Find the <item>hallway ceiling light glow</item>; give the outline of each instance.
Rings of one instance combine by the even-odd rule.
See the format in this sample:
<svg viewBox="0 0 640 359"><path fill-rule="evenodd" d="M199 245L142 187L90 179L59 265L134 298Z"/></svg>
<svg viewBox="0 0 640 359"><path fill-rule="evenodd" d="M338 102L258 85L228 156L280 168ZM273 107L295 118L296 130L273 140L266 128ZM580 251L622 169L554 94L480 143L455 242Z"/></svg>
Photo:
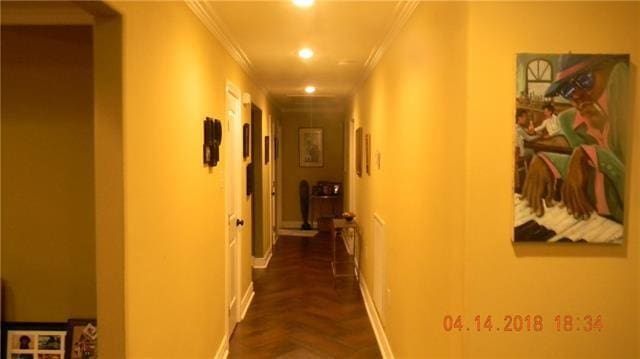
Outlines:
<svg viewBox="0 0 640 359"><path fill-rule="evenodd" d="M299 57L303 58L304 59L308 59L314 56L314 51L309 48L301 48L298 53Z"/></svg>
<svg viewBox="0 0 640 359"><path fill-rule="evenodd" d="M294 5L298 6L299 7L304 7L304 8L312 6L314 4L314 0L293 0Z"/></svg>
<svg viewBox="0 0 640 359"><path fill-rule="evenodd" d="M305 88L305 92L309 94L311 94L315 92L316 90L317 89L313 86L308 86L306 87Z"/></svg>

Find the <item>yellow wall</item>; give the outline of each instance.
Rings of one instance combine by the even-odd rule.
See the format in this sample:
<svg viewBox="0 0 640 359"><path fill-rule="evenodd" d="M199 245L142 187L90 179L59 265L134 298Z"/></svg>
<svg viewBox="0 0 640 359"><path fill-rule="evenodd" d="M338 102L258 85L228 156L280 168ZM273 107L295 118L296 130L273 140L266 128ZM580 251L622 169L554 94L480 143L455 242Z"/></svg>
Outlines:
<svg viewBox="0 0 640 359"><path fill-rule="evenodd" d="M570 246L511 245L510 240L512 220L511 189L512 173L512 129L515 63L514 56L517 52L631 53L631 63L636 67L640 56L639 3L475 4L469 6L468 53L467 138L467 235L465 239L465 312L469 314L479 312L501 314L514 313L543 315L549 328L539 335L529 334L502 336L493 334L467 335L463 352L467 355L539 356L544 354L549 357L638 357L639 320L638 316L639 230L637 223L640 207L638 187L631 185L627 200L627 230L625 246ZM601 333L560 334L551 329L555 314L602 314L606 327ZM639 100L636 94L634 122L636 149L640 140ZM628 168L636 168L629 178L629 184L640 183L638 156ZM536 31L532 31L514 14L524 14L527 24L536 24ZM567 13L574 19L580 19L581 26L567 26ZM636 89L640 82L636 74L631 80ZM487 139L509 139L492 142L493 146L487 146ZM492 83L490 92L482 84Z"/></svg>
<svg viewBox="0 0 640 359"><path fill-rule="evenodd" d="M4 301L3 321L65 322L70 318L96 318L96 279L93 152L93 106L92 33L89 26L2 26L2 274Z"/></svg>
<svg viewBox="0 0 640 359"><path fill-rule="evenodd" d="M389 291L385 330L396 357L610 357L629 358L639 356L638 338L639 230L637 220L640 203L638 189L631 187L627 200L627 238L625 246L537 245L513 245L510 240L512 229L512 165L515 58L517 52L545 52L630 53L634 69L640 56L639 3L616 4L588 3L422 3L366 83L357 93L354 102L356 125L373 134L372 153L382 152L382 168L356 181L358 217L364 232L363 272L368 288L372 288L371 216L376 212L387 222L387 272ZM492 315L499 326L506 314L543 314L546 327L542 333L445 333L441 325L445 314L464 314L469 321L476 315ZM599 333L556 333L552 321L555 314L602 315L607 328ZM636 155L640 146L639 97L636 90L634 145ZM639 183L639 156L633 155L629 183ZM633 85L638 88L637 70Z"/></svg>
<svg viewBox="0 0 640 359"><path fill-rule="evenodd" d="M299 182L306 179L311 187L319 181L343 182L344 147L343 130L344 115L340 113L310 113L282 112L280 122L282 129L281 149L282 180L282 220L285 227L292 222L301 223L302 219L300 211L299 190ZM324 154L324 167L299 167L299 144L298 140L299 128L316 127L323 128Z"/></svg>
<svg viewBox="0 0 640 359"><path fill-rule="evenodd" d="M216 168L208 169L202 165L202 122L206 115L225 120L225 86L228 79L243 92L250 92L253 100L266 110L266 100L232 59L184 3L170 2L151 3L113 2L112 6L123 15L123 89L125 225L125 294L127 358L211 357L216 351L225 332L225 230L226 224L224 187L225 155L228 133L223 134L221 161ZM250 228L243 229L242 289L247 288L251 279ZM242 121L249 122L248 107L243 105ZM242 210L248 220L247 206Z"/></svg>

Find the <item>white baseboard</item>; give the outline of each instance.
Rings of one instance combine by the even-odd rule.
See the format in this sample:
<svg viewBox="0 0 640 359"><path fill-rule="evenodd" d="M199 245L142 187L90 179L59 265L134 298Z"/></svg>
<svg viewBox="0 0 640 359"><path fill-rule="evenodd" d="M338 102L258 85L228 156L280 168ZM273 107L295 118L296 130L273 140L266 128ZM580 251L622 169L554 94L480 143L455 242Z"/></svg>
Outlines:
<svg viewBox="0 0 640 359"><path fill-rule="evenodd" d="M241 315L240 320L244 319L248 310L253 299L255 294L254 289L253 282L251 282L243 296L241 303Z"/></svg>
<svg viewBox="0 0 640 359"><path fill-rule="evenodd" d="M377 340L379 348L384 359L395 359L389 343L381 321L375 308L373 300L370 294L365 281L361 274L360 276L359 282L362 295L368 316L374 331L375 336Z"/></svg>
<svg viewBox="0 0 640 359"><path fill-rule="evenodd" d="M224 335L214 357L216 359L225 359L228 357L229 351L229 345L228 336Z"/></svg>
<svg viewBox="0 0 640 359"><path fill-rule="evenodd" d="M272 257L272 247L270 247L264 257L260 258L261 257L253 257L252 260L252 267L258 269L265 269L267 268Z"/></svg>

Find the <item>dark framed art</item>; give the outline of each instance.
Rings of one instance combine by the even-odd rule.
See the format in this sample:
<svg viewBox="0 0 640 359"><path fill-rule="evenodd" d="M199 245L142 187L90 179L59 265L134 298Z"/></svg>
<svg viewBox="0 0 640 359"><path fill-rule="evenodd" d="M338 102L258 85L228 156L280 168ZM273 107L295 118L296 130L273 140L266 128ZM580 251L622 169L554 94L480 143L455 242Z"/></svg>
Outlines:
<svg viewBox="0 0 640 359"><path fill-rule="evenodd" d="M270 159L270 140L269 136L266 136L264 139L264 148L265 160L265 164L268 164Z"/></svg>
<svg viewBox="0 0 640 359"><path fill-rule="evenodd" d="M362 134L362 129L361 127L356 130L355 134L356 156L356 173L358 176L362 176L362 147L363 149L362 142L363 141Z"/></svg>
<svg viewBox="0 0 640 359"><path fill-rule="evenodd" d="M253 186L254 178L253 163L249 163L246 167L246 195L249 196L253 193Z"/></svg>
<svg viewBox="0 0 640 359"><path fill-rule="evenodd" d="M250 124L246 123L243 126L243 158L247 159L250 155L251 148L250 133Z"/></svg>
<svg viewBox="0 0 640 359"><path fill-rule="evenodd" d="M64 359L66 354L66 346L67 327L66 323L44 323L22 322L4 322L2 325L2 357L9 359Z"/></svg>
<svg viewBox="0 0 640 359"><path fill-rule="evenodd" d="M70 319L67 324L66 348L66 359L78 359L97 358L97 321L94 319Z"/></svg>
<svg viewBox="0 0 640 359"><path fill-rule="evenodd" d="M371 176L371 134L366 134L365 137L365 163L366 173Z"/></svg>

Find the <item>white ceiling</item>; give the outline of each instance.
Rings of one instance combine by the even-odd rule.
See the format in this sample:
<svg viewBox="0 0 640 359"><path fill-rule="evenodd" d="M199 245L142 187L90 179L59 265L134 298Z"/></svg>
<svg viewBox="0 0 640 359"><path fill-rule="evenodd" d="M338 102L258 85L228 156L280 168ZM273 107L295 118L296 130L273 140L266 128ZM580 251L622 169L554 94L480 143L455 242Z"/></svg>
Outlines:
<svg viewBox="0 0 640 359"><path fill-rule="evenodd" d="M280 108L286 111L307 108L309 103L330 110L341 106L377 63L391 39L404 23L416 6L416 2L380 1L317 1L311 8L298 8L289 1L220 1L206 2L194 0L186 2L256 82L265 89ZM301 60L296 53L303 47L311 47L316 54L311 60ZM306 95L303 88L307 85L313 85L318 89L313 96Z"/></svg>

